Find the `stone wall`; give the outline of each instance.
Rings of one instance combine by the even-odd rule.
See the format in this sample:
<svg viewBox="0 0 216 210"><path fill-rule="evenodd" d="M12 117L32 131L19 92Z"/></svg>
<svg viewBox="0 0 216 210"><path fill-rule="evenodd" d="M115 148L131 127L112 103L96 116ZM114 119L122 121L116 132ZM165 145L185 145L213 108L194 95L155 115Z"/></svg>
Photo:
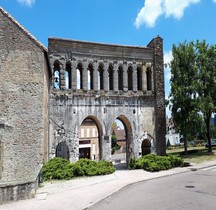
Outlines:
<svg viewBox="0 0 216 210"><path fill-rule="evenodd" d="M82 123L85 119L90 117L97 125L99 129L100 152L100 158L110 160L111 156L111 146L112 124L117 117L124 123L128 131L128 135L129 146L132 150L135 157L139 157L140 150L139 145L145 130L152 134L155 122L154 117L154 98L149 96L143 97L139 96L129 97L122 96L121 98L117 96L96 96L87 94L83 94L82 96L69 94L57 95L60 93L57 92L52 94L50 101L50 157L55 157L56 148L59 142L66 142L69 148L71 162L77 161L79 156L79 129Z"/></svg>
<svg viewBox="0 0 216 210"><path fill-rule="evenodd" d="M0 76L0 148L1 152L0 167L0 188L8 189L17 188L18 192L17 199L27 197L29 187L23 188L19 191L19 186L24 186L35 181L43 163L46 159L48 139L48 99L49 77L46 50L43 46L10 16L0 7ZM10 200L10 193L6 193L2 200ZM12 193L15 190L5 190ZM13 186L12 188L8 186Z"/></svg>
<svg viewBox="0 0 216 210"><path fill-rule="evenodd" d="M127 149L128 157L133 156L138 157L141 153L141 144L143 140L149 136L152 144L152 152L155 152L155 146L158 154L162 154L165 138L165 133L163 134L160 124L165 116L163 111L164 105L163 57L163 53L162 39L157 37L151 41L148 47L125 46L85 42L53 38L49 39L48 53L53 76L53 87L51 87L50 108L50 157L54 157L57 144L63 141L69 146L70 154L70 160L74 161L78 160L79 154L79 140L78 131L81 124L87 117L93 119L99 128L100 154L100 158L109 160L111 157L111 150L110 146L111 142L112 124L116 118L120 119L126 127L127 133ZM66 81L66 72L68 72L70 85L67 88ZM79 78L76 74L80 74L82 85L77 85ZM59 76L56 78L56 70ZM57 80L58 86L54 85ZM63 134L61 130L63 126Z"/></svg>

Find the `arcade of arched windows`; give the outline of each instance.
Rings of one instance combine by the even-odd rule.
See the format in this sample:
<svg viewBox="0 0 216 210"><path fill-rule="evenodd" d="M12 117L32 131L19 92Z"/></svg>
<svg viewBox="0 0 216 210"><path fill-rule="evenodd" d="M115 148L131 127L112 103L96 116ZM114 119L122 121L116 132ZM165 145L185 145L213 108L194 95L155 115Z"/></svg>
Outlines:
<svg viewBox="0 0 216 210"><path fill-rule="evenodd" d="M53 86L55 89L59 89L86 90L84 91L90 90L99 91L97 90L112 91L149 91L153 90L153 78L152 67L150 63L143 65L134 63L127 64L107 63L108 62L102 63L92 62L88 63L85 61L73 62L67 61L64 66L56 59L53 64Z"/></svg>

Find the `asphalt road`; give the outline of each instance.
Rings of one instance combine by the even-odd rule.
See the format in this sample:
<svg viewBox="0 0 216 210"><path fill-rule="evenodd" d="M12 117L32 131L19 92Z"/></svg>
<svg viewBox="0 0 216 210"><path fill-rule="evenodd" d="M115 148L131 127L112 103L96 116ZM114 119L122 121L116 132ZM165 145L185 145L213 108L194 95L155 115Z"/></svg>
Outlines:
<svg viewBox="0 0 216 210"><path fill-rule="evenodd" d="M176 175L141 182L128 186L106 198L90 208L88 210L158 210L156 209L165 210L216 210L216 166L207 168Z"/></svg>

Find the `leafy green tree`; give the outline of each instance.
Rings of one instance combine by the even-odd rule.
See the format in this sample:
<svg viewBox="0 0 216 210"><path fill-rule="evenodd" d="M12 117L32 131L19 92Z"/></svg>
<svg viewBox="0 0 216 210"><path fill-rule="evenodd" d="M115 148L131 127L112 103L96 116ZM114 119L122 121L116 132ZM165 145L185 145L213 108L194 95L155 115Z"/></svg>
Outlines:
<svg viewBox="0 0 216 210"><path fill-rule="evenodd" d="M180 43L179 46L173 45L172 54L173 52L173 59L170 64L172 77L171 80L171 89L170 100L172 104L171 108L173 120L177 129L180 131L184 138L185 153L187 153L187 139L191 138L194 136L203 134L199 130L205 131L209 146L208 151L212 153L211 142L211 116L215 113L216 101L216 45L209 45L204 41L197 41L195 45L193 42L187 43ZM205 126L203 128L203 121Z"/></svg>
<svg viewBox="0 0 216 210"><path fill-rule="evenodd" d="M214 114L216 105L216 93L215 95L216 87L216 46L214 45L208 45L205 41L199 42L201 41L197 41L196 46L196 52L197 56L196 61L196 66L198 74L198 89L197 87L198 96L199 108L202 114L203 114L203 118L206 126L206 135L208 142L209 147L207 151L212 152L211 141L211 124L210 126L211 116Z"/></svg>
<svg viewBox="0 0 216 210"><path fill-rule="evenodd" d="M173 120L176 128L183 136L184 142L184 146L185 154L187 154L187 141L191 136L191 130L195 131L198 127L197 124L200 119L198 112L197 100L196 96L197 78L197 71L195 66L196 58L196 54L193 41L188 44L185 42L178 45L180 46L173 45L172 51L173 59L170 64L171 70L171 92L169 97L172 105L171 108Z"/></svg>

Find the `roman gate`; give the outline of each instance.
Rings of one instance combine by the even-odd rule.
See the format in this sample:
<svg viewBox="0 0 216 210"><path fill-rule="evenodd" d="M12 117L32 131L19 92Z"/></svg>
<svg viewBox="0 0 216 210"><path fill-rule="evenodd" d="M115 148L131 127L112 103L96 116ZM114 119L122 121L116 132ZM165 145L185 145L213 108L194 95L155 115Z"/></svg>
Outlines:
<svg viewBox="0 0 216 210"><path fill-rule="evenodd" d="M145 151L161 155L165 155L165 117L164 94L163 46L161 37L156 37L145 47L129 46L95 43L55 38L49 38L49 45L48 50L49 62L52 72L52 85L50 88L50 96L49 119L50 123L49 140L49 157L61 156L67 158L72 162L76 161L81 157L86 157L97 160L102 159L110 160L111 156L111 145L112 125L116 118L124 124L126 132L126 148L127 160L131 157L137 157L145 153Z"/></svg>

